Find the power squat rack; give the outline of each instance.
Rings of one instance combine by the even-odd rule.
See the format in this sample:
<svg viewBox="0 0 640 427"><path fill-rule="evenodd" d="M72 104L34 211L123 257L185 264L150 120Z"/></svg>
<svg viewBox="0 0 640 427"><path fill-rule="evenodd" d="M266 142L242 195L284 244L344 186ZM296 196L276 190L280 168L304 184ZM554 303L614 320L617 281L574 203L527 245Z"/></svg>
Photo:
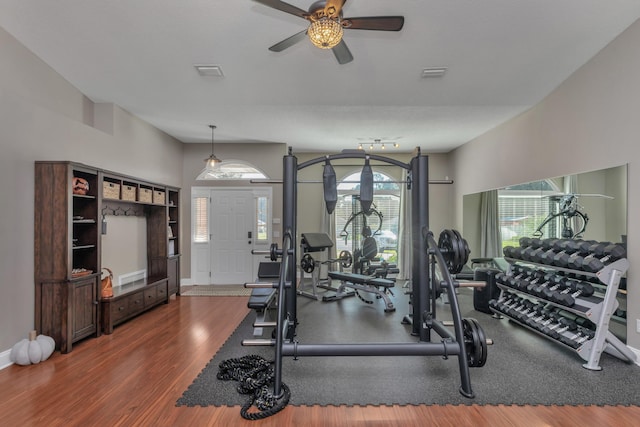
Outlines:
<svg viewBox="0 0 640 427"><path fill-rule="evenodd" d="M482 329L475 319L462 319L455 290L459 286L483 286L484 282L459 282L452 279L452 273L458 271L467 262L469 251L467 243L456 231L445 230L437 243L428 226L428 156L421 155L418 147L415 155L408 164L393 159L364 152L360 150L346 150L339 154L324 156L299 164L290 147L283 159L283 237L281 250L274 242L269 251L254 251L253 254L269 254L272 261L280 260L280 272L278 282L245 284L248 288L271 287L278 289L277 317L275 324L275 339L258 339L244 340L242 346L262 345L275 346L273 381L273 396L277 399L283 398L282 361L284 356L300 357L309 356L440 356L446 358L457 355L461 382L459 393L468 398L475 398L470 382L469 367L480 367L485 364L487 356L487 345L493 343L486 338ZM325 162L323 175L324 193L327 209L332 211L331 203L337 199L336 178L331 162L340 159L364 159L365 163L361 176L361 201L365 211L373 200L373 176L369 161L373 160L401 167L408 171L406 184L411 196L412 276L412 312L407 318L411 319L412 335L418 337L418 342L408 343L332 343L302 344L295 340L297 323L296 286L285 278L296 278L296 224L298 171L321 162ZM446 324L436 318L436 299L443 291L447 292L453 321ZM440 337L434 342L430 339L432 330Z"/></svg>

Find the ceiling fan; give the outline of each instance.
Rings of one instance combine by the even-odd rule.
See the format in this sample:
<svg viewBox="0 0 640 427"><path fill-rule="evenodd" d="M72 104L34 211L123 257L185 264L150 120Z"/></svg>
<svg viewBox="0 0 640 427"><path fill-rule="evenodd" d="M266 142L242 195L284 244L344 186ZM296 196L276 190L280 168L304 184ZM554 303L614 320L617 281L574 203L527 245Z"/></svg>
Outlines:
<svg viewBox="0 0 640 427"><path fill-rule="evenodd" d="M253 0L264 5L303 18L311 23L308 28L285 39L268 48L272 51L279 52L299 42L308 36L312 43L319 48L332 50L339 64L343 64L353 61L353 56L342 38L344 29L372 30L385 31L400 31L404 23L404 16L386 16L343 18L342 9L347 0L324 0L316 1L305 11L297 7L279 0Z"/></svg>

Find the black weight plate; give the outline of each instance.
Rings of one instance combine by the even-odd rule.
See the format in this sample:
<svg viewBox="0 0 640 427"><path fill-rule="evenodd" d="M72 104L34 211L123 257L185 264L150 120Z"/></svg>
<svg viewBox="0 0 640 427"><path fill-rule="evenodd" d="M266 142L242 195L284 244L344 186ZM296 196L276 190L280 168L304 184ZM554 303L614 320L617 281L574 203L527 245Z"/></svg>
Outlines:
<svg viewBox="0 0 640 427"><path fill-rule="evenodd" d="M470 253L470 249L469 248L468 243L457 230L454 229L453 231L458 239L459 243L461 257L460 255L460 272L462 268L468 261Z"/></svg>
<svg viewBox="0 0 640 427"><path fill-rule="evenodd" d="M460 271L459 269L461 257L460 243L454 231L455 230L447 230L447 232L450 236L450 239L452 243L453 252L452 263L451 267L448 271L452 274L455 274Z"/></svg>
<svg viewBox="0 0 640 427"><path fill-rule="evenodd" d="M314 271L315 267L315 261L311 255L309 254L305 254L302 258L300 264L301 267L303 271L307 273L311 273Z"/></svg>
<svg viewBox="0 0 640 427"><path fill-rule="evenodd" d="M478 358L475 367L481 367L485 365L487 359L488 353L488 348L487 339L485 334L481 326L477 320L473 318L468 319L474 323L476 327L477 332L480 352L478 352Z"/></svg>
<svg viewBox="0 0 640 427"><path fill-rule="evenodd" d="M486 361L486 339L483 332L480 332L479 324L473 319L466 319L462 319L465 345L468 359L468 365L471 367L482 367Z"/></svg>
<svg viewBox="0 0 640 427"><path fill-rule="evenodd" d="M452 236L449 232L449 230L443 230L439 237L438 243L438 247L444 259L447 268L451 273L454 263L455 252L453 245Z"/></svg>

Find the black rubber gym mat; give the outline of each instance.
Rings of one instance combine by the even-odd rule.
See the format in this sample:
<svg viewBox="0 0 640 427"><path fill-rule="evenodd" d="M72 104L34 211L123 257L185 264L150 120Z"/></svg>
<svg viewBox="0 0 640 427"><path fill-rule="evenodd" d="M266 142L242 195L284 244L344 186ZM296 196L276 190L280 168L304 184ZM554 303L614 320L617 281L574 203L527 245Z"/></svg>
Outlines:
<svg viewBox="0 0 640 427"><path fill-rule="evenodd" d="M639 368L604 353L601 358L602 371L591 371L582 367L583 361L576 353L505 320L496 320L489 315L473 310L472 289L460 289L459 300L464 317L475 317L495 344L490 347L486 365L481 368L470 368L471 384L476 397L472 399L465 398L457 391L461 385L457 356L445 360L440 356L418 357L308 357L295 360L286 356L283 361L283 381L291 390L290 405L407 405L428 404L583 405L640 405ZM298 296L298 341L302 343L387 342L411 342L416 340L410 334L410 326L401 324L402 317L409 312L408 298L397 285L392 298L397 308L396 313L384 313L381 300L366 304L354 297L335 302L320 302ZM256 314L250 313L177 402L177 406L231 406L244 404L246 397L236 393L236 383L217 380L216 375L220 361L254 353L272 361L274 352L272 347L242 347L239 342L252 337L252 323ZM441 320L450 318L449 305L439 302L437 315Z"/></svg>

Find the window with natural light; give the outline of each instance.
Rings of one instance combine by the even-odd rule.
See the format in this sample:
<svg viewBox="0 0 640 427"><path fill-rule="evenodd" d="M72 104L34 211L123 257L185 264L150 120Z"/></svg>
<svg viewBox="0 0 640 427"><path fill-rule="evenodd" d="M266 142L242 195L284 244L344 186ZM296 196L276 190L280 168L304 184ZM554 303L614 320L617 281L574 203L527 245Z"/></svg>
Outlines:
<svg viewBox="0 0 640 427"><path fill-rule="evenodd" d="M209 238L208 217L209 197L197 197L193 199L194 218L193 233L193 241L199 243L207 242Z"/></svg>
<svg viewBox="0 0 640 427"><path fill-rule="evenodd" d="M266 179L268 176L254 166L246 162L239 160L224 160L212 170L208 170L205 168L198 176L195 180L238 180L261 179Z"/></svg>
<svg viewBox="0 0 640 427"><path fill-rule="evenodd" d="M559 190L554 183L548 180L543 180L520 185L511 186L498 190L500 225L502 242L502 246L518 246L520 237L531 237L537 228L550 213L554 212L557 205L550 196L559 194ZM556 236L557 224L552 220L543 228L543 234L548 237Z"/></svg>
<svg viewBox="0 0 640 427"><path fill-rule="evenodd" d="M374 170L374 193L373 206L377 212L360 218L356 221L349 222L353 214L361 211L358 197L360 189L360 172L354 173L345 177L338 185L338 201L334 213L336 234L334 237L337 253L343 250L353 251L354 245L353 239L363 239L361 227L364 221L370 227L377 244L380 256L390 262L396 262L397 258L400 200L400 186L394 182L392 178L383 173Z"/></svg>
<svg viewBox="0 0 640 427"><path fill-rule="evenodd" d="M261 241L267 241L269 236L268 229L268 197L264 196L258 196L256 199L256 240Z"/></svg>

